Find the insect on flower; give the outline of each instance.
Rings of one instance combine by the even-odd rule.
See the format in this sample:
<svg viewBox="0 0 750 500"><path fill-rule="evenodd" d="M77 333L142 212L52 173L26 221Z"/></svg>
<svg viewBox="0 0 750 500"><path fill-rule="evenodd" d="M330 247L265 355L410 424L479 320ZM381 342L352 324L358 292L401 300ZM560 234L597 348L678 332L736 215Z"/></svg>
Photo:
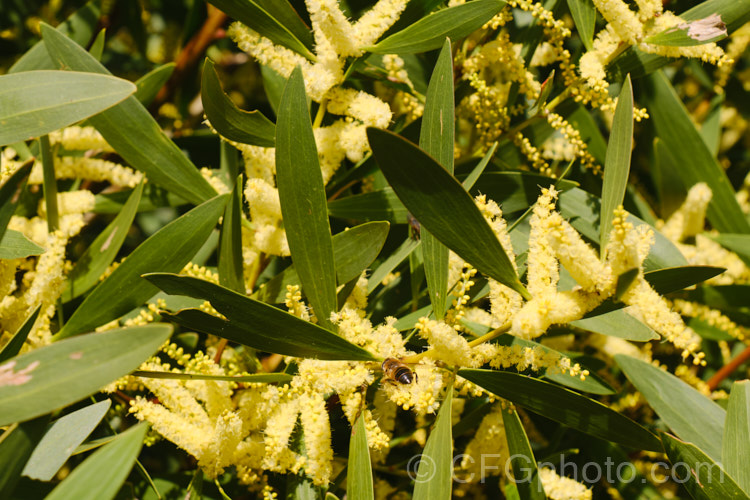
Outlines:
<svg viewBox="0 0 750 500"><path fill-rule="evenodd" d="M398 359L394 358L386 358L382 364L382 368L384 375L384 380L390 383L397 383L405 385L408 385L417 380L417 375L404 363Z"/></svg>

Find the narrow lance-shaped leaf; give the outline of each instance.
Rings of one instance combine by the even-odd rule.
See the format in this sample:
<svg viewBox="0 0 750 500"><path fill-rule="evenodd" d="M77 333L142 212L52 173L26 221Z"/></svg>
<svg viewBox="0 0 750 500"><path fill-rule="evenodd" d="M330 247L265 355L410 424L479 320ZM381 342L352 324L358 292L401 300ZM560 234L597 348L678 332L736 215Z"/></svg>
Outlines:
<svg viewBox="0 0 750 500"><path fill-rule="evenodd" d="M125 99L136 91L134 83L113 76L88 73L39 70L0 76L0 145L5 145L43 135L87 118L108 108Z"/></svg>
<svg viewBox="0 0 750 500"><path fill-rule="evenodd" d="M0 189L0 240L2 240L10 220L16 209L17 204L21 194L25 187L34 162L30 161L18 169L5 181Z"/></svg>
<svg viewBox="0 0 750 500"><path fill-rule="evenodd" d="M453 473L453 446L451 413L453 384L449 384L446 396L440 408L434 425L428 439L418 467L413 496L414 500L447 500L451 498Z"/></svg>
<svg viewBox="0 0 750 500"><path fill-rule="evenodd" d="M108 383L132 371L156 351L171 334L172 326L165 324L154 324L83 335L36 349L30 352L11 359L0 367L0 371L4 374L3 383L0 387L0 426L37 417L77 401L97 391Z"/></svg>
<svg viewBox="0 0 750 500"><path fill-rule="evenodd" d="M538 474L537 464L532 449L525 431L518 415L514 408L507 410L502 410L502 416L513 472L513 481L522 500L546 500L544 489Z"/></svg>
<svg viewBox="0 0 750 500"><path fill-rule="evenodd" d="M367 133L372 150L383 173L403 203L422 225L440 241L481 272L515 290L528 299L529 294L518 278L505 251L472 199L457 180L426 153L403 138L390 132L368 127Z"/></svg>
<svg viewBox="0 0 750 500"><path fill-rule="evenodd" d="M156 288L140 277L147 272L178 272L196 254L213 230L224 208L228 195L222 195L206 202L168 224L137 247L105 280L101 282L75 311L60 331L54 336L55 340L91 330L103 324L118 318L129 311L140 306L157 292Z"/></svg>
<svg viewBox="0 0 750 500"><path fill-rule="evenodd" d="M152 116L135 97L131 96L115 106L90 118L90 122L102 135L105 139L130 165L146 174L149 180L195 204L200 203L216 195L215 191L183 153L164 133ZM79 71L109 75L108 70L80 46L43 22L41 28L47 50L57 66Z"/></svg>
<svg viewBox="0 0 750 500"><path fill-rule="evenodd" d="M475 0L466 3L438 11L420 19L406 28L390 36L365 50L376 53L399 53L404 54L425 52L440 48L446 37L455 40L463 38L478 29L488 21L506 5L505 1L497 0Z"/></svg>
<svg viewBox="0 0 750 500"><path fill-rule="evenodd" d="M311 60L315 59L311 51L314 45L312 34L292 7L287 0L208 0L214 5L226 13L272 41L296 52Z"/></svg>
<svg viewBox="0 0 750 500"><path fill-rule="evenodd" d="M695 445L681 441L666 433L662 433L661 437L667 455L674 466L673 474L679 473L680 482L695 500L712 500L716 499L729 500L746 500L750 498L740 487L731 476L724 471L719 463L713 460ZM679 463L681 467L677 467Z"/></svg>
<svg viewBox="0 0 750 500"><path fill-rule="evenodd" d="M300 319L286 312L210 282L191 277L171 274L149 274L144 277L169 295L182 295L209 301L227 320L193 309L184 309L175 314L163 313L163 317L168 318L196 330L220 336L259 350L297 357L342 360L358 360L369 361L377 359L371 353L347 341L330 331L312 323Z"/></svg>
<svg viewBox="0 0 750 500"><path fill-rule="evenodd" d="M477 165L463 181L462 185L467 192L471 190L476 182L485 170L497 147L497 142L494 142Z"/></svg>
<svg viewBox="0 0 750 500"><path fill-rule="evenodd" d="M750 382L744 380L733 383L727 410L722 451L722 463L726 470L746 493L750 496L750 469L748 465L750 461L750 418Z"/></svg>
<svg viewBox="0 0 750 500"><path fill-rule="evenodd" d="M47 500L64 500L74 498L80 500L108 500L114 498L133 467L141 448L148 428L148 424L142 423L131 428L100 448L77 467L47 496Z"/></svg>
<svg viewBox="0 0 750 500"><path fill-rule="evenodd" d="M336 277L325 190L316 145L309 114L301 69L297 67L293 72L283 93L278 113L276 133L276 177L284 225L292 259L304 291L320 323L331 329L330 315L337 310L336 291Z"/></svg>
<svg viewBox="0 0 750 500"><path fill-rule="evenodd" d="M555 385L525 375L503 371L472 369L461 369L458 374L495 394L538 414L587 434L631 447L656 451L661 449L660 441L654 435L638 424L619 413L596 401Z"/></svg>
<svg viewBox="0 0 750 500"><path fill-rule="evenodd" d="M735 197L733 189L725 173L700 136L688 112L663 72L658 72L643 80L646 84L645 103L655 126L657 134L666 146L678 165L684 183L688 188L697 183L704 182L710 187L713 195L707 211L708 218L714 228L721 232L738 233L750 233L750 226Z"/></svg>
<svg viewBox="0 0 750 500"><path fill-rule="evenodd" d="M107 399L90 405L57 419L49 428L31 455L23 470L23 475L31 478L43 481L50 481L65 463L75 450L89 435L97 426L111 406L111 400Z"/></svg>
<svg viewBox="0 0 750 500"><path fill-rule="evenodd" d="M206 116L218 133L231 141L265 147L273 147L275 143L275 125L258 110L249 112L239 109L223 91L214 64L210 59L206 59L204 65L202 76L201 97Z"/></svg>
<svg viewBox="0 0 750 500"><path fill-rule="evenodd" d="M628 75L619 95L608 145L605 163L602 193L600 236L600 253L603 257L613 226L613 214L615 209L623 203L630 167L633 130L633 97L631 81Z"/></svg>
<svg viewBox="0 0 750 500"><path fill-rule="evenodd" d="M591 0L567 0L569 9L582 42L587 50L592 50L593 46L593 36L595 28L596 16L596 11L594 5Z"/></svg>
<svg viewBox="0 0 750 500"><path fill-rule="evenodd" d="M435 66L428 88L420 135L420 147L429 154L449 172L453 174L454 148L454 109L453 66L450 40L446 39ZM448 248L437 240L428 230L422 230L421 234L424 269L430 299L436 318L441 321L445 314L448 289Z"/></svg>
<svg viewBox="0 0 750 500"><path fill-rule="evenodd" d="M154 69L140 78L135 82L137 89L135 96L143 106L149 106L160 90L169 79L174 71L177 63L171 62Z"/></svg>
<svg viewBox="0 0 750 500"><path fill-rule="evenodd" d="M722 437L726 412L717 404L675 376L648 363L625 355L616 355L615 359L628 378L641 393L663 421L682 439L694 443L715 460L721 460Z"/></svg>
<svg viewBox="0 0 750 500"><path fill-rule="evenodd" d="M347 498L351 500L370 500L374 499L373 480L369 449L364 419L364 415L361 413L352 429L348 460L347 481Z"/></svg>
<svg viewBox="0 0 750 500"><path fill-rule="evenodd" d="M18 355L34 325L41 309L41 304L34 311L24 322L15 334L5 345L0 352L0 363L1 363L17 355Z"/></svg>
<svg viewBox="0 0 750 500"><path fill-rule="evenodd" d="M20 478L25 464L43 435L49 419L46 415L17 425L11 426L2 433L0 441L0 497L5 498L11 498L12 493Z"/></svg>
<svg viewBox="0 0 750 500"><path fill-rule="evenodd" d="M114 219L97 237L78 260L68 277L66 288L62 296L64 302L74 299L86 292L98 283L100 278L115 258L125 240L129 229L132 224L140 202L144 186L142 182L131 193L122 209Z"/></svg>
<svg viewBox="0 0 750 500"><path fill-rule="evenodd" d="M46 250L32 241L22 233L14 230L6 229L5 233L0 241L0 259L12 259L23 258L34 255L41 255Z"/></svg>
<svg viewBox="0 0 750 500"><path fill-rule="evenodd" d="M231 197L225 208L220 234L218 264L219 276L220 283L224 286L241 293L245 293L245 286L243 274L242 240L241 233L241 202L242 198L241 191L241 175L236 181Z"/></svg>
<svg viewBox="0 0 750 500"><path fill-rule="evenodd" d="M716 42L724 39L727 35L727 31L726 26L721 17L718 13L714 13L704 18L680 23L644 40L645 43L668 46L693 46Z"/></svg>

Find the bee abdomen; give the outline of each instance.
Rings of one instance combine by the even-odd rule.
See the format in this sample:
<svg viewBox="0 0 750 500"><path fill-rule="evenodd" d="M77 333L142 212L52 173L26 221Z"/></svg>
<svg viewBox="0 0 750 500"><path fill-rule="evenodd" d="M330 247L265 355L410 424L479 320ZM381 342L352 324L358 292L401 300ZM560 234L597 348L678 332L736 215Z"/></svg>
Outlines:
<svg viewBox="0 0 750 500"><path fill-rule="evenodd" d="M396 371L394 378L400 383L406 385L411 384L414 380L414 375L410 368L403 366L405 367L399 367Z"/></svg>

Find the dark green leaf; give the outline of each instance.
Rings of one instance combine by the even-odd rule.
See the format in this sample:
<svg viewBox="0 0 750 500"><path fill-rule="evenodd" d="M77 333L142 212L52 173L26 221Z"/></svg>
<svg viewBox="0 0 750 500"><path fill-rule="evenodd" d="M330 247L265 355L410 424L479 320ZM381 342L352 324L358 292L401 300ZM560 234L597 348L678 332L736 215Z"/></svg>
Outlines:
<svg viewBox="0 0 750 500"><path fill-rule="evenodd" d="M589 51L593 49L593 37L596 19L596 11L594 5L591 0L567 0L568 7L575 23L578 33L585 48Z"/></svg>
<svg viewBox="0 0 750 500"><path fill-rule="evenodd" d="M127 235L138 208L143 190L143 182L133 190L124 206L115 218L97 237L78 260L68 277L67 286L62 296L64 303L83 294L97 284L100 278L117 255Z"/></svg>
<svg viewBox="0 0 750 500"><path fill-rule="evenodd" d="M721 466L704 453L701 449L692 444L681 441L665 433L661 433L662 441L667 455L674 466L672 474L679 474L680 483L685 487L693 498L697 500L748 500L748 496L737 484L733 478L723 470Z"/></svg>
<svg viewBox="0 0 750 500"><path fill-rule="evenodd" d="M111 406L111 401L107 399L98 403L90 405L64 416L53 422L31 455L23 470L23 475L35 479L50 482L74 451L88 436L97 426Z"/></svg>
<svg viewBox="0 0 750 500"><path fill-rule="evenodd" d="M528 297L528 293L518 278L505 251L469 195L455 178L423 151L399 136L387 131L368 127L368 136L371 147L381 169L400 199L422 225L444 244L483 273Z"/></svg>
<svg viewBox="0 0 750 500"><path fill-rule="evenodd" d="M115 439L98 450L77 467L47 496L47 500L65 500L74 498L78 500L108 500L114 498L123 483L129 474L138 456L148 429L148 424L142 423L121 434Z"/></svg>
<svg viewBox="0 0 750 500"><path fill-rule="evenodd" d="M696 129L688 112L665 75L661 71L644 79L646 89L644 103L649 110L658 135L663 141L678 165L684 184L689 187L703 181L710 187L713 194L707 213L708 219L714 227L721 232L750 234L750 227L734 195L734 191L726 175Z"/></svg>
<svg viewBox="0 0 750 500"><path fill-rule="evenodd" d="M55 28L62 34L68 36L79 45L84 46L89 43L98 25L100 14L100 0L91 0ZM16 73L35 70L50 70L55 69L57 65L51 60L43 42L40 40L10 67L7 73Z"/></svg>
<svg viewBox="0 0 750 500"><path fill-rule="evenodd" d="M30 162L23 165L6 180L0 188L0 241L2 240L10 220L16 209L17 204L21 194L25 187L34 162Z"/></svg>
<svg viewBox="0 0 750 500"><path fill-rule="evenodd" d="M450 40L446 39L437 61L428 87L420 135L420 147L431 156L449 172L453 174L454 146L454 113L453 66ZM448 248L441 243L427 230L422 230L421 235L425 277L428 285L428 293L436 318L441 321L445 315L448 290Z"/></svg>
<svg viewBox="0 0 750 500"><path fill-rule="evenodd" d="M179 272L199 250L213 230L225 206L228 194L214 198L197 207L165 226L138 246L106 279L99 284L77 309L54 338L59 339L94 329L98 326L118 318L127 312L141 305L158 291L155 287L142 279L141 275L151 272Z"/></svg>
<svg viewBox="0 0 750 500"><path fill-rule="evenodd" d="M11 494L21 476L22 471L37 444L43 436L49 418L45 416L9 427L0 437L0 495L4 498L11 498Z"/></svg>
<svg viewBox="0 0 750 500"><path fill-rule="evenodd" d="M135 82L137 89L134 97L144 106L149 106L160 90L169 79L174 71L176 64L171 62L154 69L140 78Z"/></svg>
<svg viewBox="0 0 750 500"><path fill-rule="evenodd" d="M318 158L318 154L309 114L301 69L297 67L290 77L280 103L276 131L276 177L283 219L292 259L304 292L321 324L332 329L329 315L337 310L336 291L336 275L324 184Z"/></svg>
<svg viewBox="0 0 750 500"><path fill-rule="evenodd" d="M3 365L7 382L0 387L0 425L31 419L77 401L97 391L106 384L128 373L137 367L157 350L173 331L170 325L156 324L83 335L48 345L11 359Z"/></svg>
<svg viewBox="0 0 750 500"><path fill-rule="evenodd" d="M225 208L220 236L218 262L219 279L223 286L241 293L245 293L245 284L243 274L243 265L242 246L241 223L242 211L241 176L236 181L232 195Z"/></svg>
<svg viewBox="0 0 750 500"><path fill-rule="evenodd" d="M483 173L494 153L497 147L497 142L494 142L482 159L477 165L463 181L462 185L466 191L471 191L477 181Z"/></svg>
<svg viewBox="0 0 750 500"><path fill-rule="evenodd" d="M302 320L286 312L209 282L186 276L167 274L149 274L144 277L170 295L182 295L210 301L214 308L228 319L226 320L212 316L195 309L185 309L175 314L164 314L165 317L196 330L217 335L262 351L273 352L289 356L324 359L375 360L374 356L365 350L348 342L335 334L314 324Z"/></svg>
<svg viewBox="0 0 750 500"><path fill-rule="evenodd" d="M623 295L628 291L635 280L638 276L640 270L637 268L631 268L618 276L614 298L619 301Z"/></svg>
<svg viewBox="0 0 750 500"><path fill-rule="evenodd" d="M366 49L371 52L388 54L393 53L405 54L427 52L441 47L446 37L456 41L463 38L478 29L488 21L506 5L505 1L497 0L475 0L464 4L441 10L424 17L402 30Z"/></svg>
<svg viewBox="0 0 750 500"><path fill-rule="evenodd" d="M25 320L23 324L15 334L5 345L0 352L0 364L15 356L18 355L35 323L41 308L39 305L30 316Z"/></svg>
<svg viewBox="0 0 750 500"><path fill-rule="evenodd" d="M248 112L238 108L224 92L212 61L207 58L203 68L201 91L201 97L206 116L218 133L231 141L265 147L273 147L275 143L275 125L259 111Z"/></svg>
<svg viewBox="0 0 750 500"><path fill-rule="evenodd" d="M453 480L453 454L452 421L451 417L453 384L452 383L447 387L447 392L425 446L416 475L414 491L412 498L416 500L446 500L451 498Z"/></svg>
<svg viewBox="0 0 750 500"><path fill-rule="evenodd" d="M513 472L513 478L512 483L516 485L521 500L546 500L544 489L538 474L537 465L530 443L519 417L515 409L502 410L502 415L506 438L510 455L510 459Z"/></svg>
<svg viewBox="0 0 750 500"><path fill-rule="evenodd" d="M314 56L311 51L314 44L312 34L287 0L210 0L210 2L231 17L238 20L265 37L304 56L310 60L314 60Z"/></svg>
<svg viewBox="0 0 750 500"><path fill-rule="evenodd" d="M106 36L106 30L102 28L96 36L89 49L89 53L98 60L101 61L102 55L104 48Z"/></svg>
<svg viewBox="0 0 750 500"><path fill-rule="evenodd" d="M733 384L727 409L722 451L722 462L727 473L731 475L740 487L746 492L750 492L750 468L748 464L750 460L750 417L750 382L743 380Z"/></svg>
<svg viewBox="0 0 750 500"><path fill-rule="evenodd" d="M614 212L623 202L629 175L633 132L633 97L631 81L628 74L618 98L610 138L608 143L603 178L600 235L600 253L603 257L613 226Z"/></svg>
<svg viewBox="0 0 750 500"><path fill-rule="evenodd" d="M34 255L39 255L45 252L44 248L39 246L28 238L23 233L13 230L7 229L0 242L0 259L10 259L25 258Z"/></svg>
<svg viewBox="0 0 750 500"><path fill-rule="evenodd" d="M408 237L398 248L375 269L368 280L368 294L372 292L385 278L391 272L403 262L420 243L419 241Z"/></svg>
<svg viewBox="0 0 750 500"><path fill-rule="evenodd" d="M662 139L657 136L654 140L654 159L652 167L652 178L658 194L660 205L660 217L665 220L675 211L679 208L686 197L687 193L676 164L672 155Z"/></svg>
<svg viewBox="0 0 750 500"><path fill-rule="evenodd" d="M660 336L645 324L628 314L622 309L615 309L615 310L570 322L569 325L604 335L612 336L638 342L645 342L660 338Z"/></svg>
<svg viewBox="0 0 750 500"><path fill-rule="evenodd" d="M151 182L155 183L195 204L200 203L216 195L215 191L183 153L164 133L154 119L135 97L131 96L119 104L89 119L90 123L99 131L106 140L130 165L146 174ZM109 74L105 67L79 46L47 25L42 24L42 31L47 49L58 66L92 73Z"/></svg>
<svg viewBox="0 0 750 500"><path fill-rule="evenodd" d="M374 261L382 248L388 234L389 226L388 222L369 222L336 234L332 238L337 280L340 284L346 283L355 279ZM293 265L287 268L263 285L251 297L267 303L283 303L287 292L287 285L299 285L299 278Z"/></svg>
<svg viewBox="0 0 750 500"><path fill-rule="evenodd" d="M648 281L652 288L662 295L683 289L707 280L724 272L725 268L706 266L684 266L680 267L665 268L644 273L644 278Z"/></svg>
<svg viewBox="0 0 750 500"><path fill-rule="evenodd" d="M347 486L347 499L354 500L365 500L374 499L373 478L364 417L361 413L352 429L348 459L348 467L346 484Z"/></svg>
<svg viewBox="0 0 750 500"><path fill-rule="evenodd" d="M660 442L655 436L635 422L598 402L561 387L524 375L508 372L489 370L463 369L457 374L484 388L490 392L513 402L534 412L587 434L635 448L656 451L661 449Z"/></svg>
<svg viewBox="0 0 750 500"><path fill-rule="evenodd" d="M82 120L113 106L135 92L135 85L125 80L111 76L68 71L60 71L38 70L0 76L0 100L3 104L0 108L0 145L5 145L43 135Z"/></svg>
<svg viewBox="0 0 750 500"><path fill-rule="evenodd" d="M663 421L682 439L694 443L712 457L718 460L721 458L722 437L726 412L717 404L675 376L648 363L625 355L616 355L615 359L628 378L641 393Z"/></svg>
<svg viewBox="0 0 750 500"><path fill-rule="evenodd" d="M374 191L332 200L327 205L330 216L361 221L387 221L398 224L407 224L408 212L391 188L387 187Z"/></svg>

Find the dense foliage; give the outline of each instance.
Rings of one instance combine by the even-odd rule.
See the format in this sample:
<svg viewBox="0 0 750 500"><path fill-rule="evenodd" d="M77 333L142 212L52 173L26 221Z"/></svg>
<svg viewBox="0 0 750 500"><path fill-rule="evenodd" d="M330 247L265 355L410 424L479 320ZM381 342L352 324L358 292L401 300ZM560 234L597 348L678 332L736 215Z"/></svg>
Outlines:
<svg viewBox="0 0 750 500"><path fill-rule="evenodd" d="M750 298L750 166L748 121L750 0L244 0L42 1L4 2L0 17L0 498L502 498L519 499L750 498Z"/></svg>

